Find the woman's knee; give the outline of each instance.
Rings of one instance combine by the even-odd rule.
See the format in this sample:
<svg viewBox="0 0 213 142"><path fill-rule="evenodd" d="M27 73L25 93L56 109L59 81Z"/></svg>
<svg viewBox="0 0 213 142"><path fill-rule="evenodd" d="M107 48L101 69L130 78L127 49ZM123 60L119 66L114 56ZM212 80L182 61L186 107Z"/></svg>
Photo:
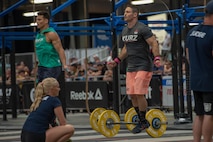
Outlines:
<svg viewBox="0 0 213 142"><path fill-rule="evenodd" d="M66 125L60 126L58 126L54 127L49 129L49 130L46 131L46 141L49 142L57 140L65 136L70 137L73 135L75 130L73 126L69 124Z"/></svg>
<svg viewBox="0 0 213 142"><path fill-rule="evenodd" d="M73 125L68 124L66 125L65 126L65 127L68 133L72 134L72 136L75 130L73 126Z"/></svg>

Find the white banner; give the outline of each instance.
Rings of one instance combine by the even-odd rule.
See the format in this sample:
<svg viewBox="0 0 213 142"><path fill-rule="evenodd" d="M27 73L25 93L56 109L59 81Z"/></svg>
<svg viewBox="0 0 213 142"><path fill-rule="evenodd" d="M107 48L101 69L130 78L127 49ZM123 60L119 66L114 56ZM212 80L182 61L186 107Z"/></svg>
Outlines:
<svg viewBox="0 0 213 142"><path fill-rule="evenodd" d="M168 107L173 107L173 91L172 86L173 88L172 83L172 76L163 76L162 79L162 83L163 99L163 106ZM184 75L183 80L183 87L184 91L183 89L184 101L184 106L187 107L187 99L186 84L186 80ZM192 100L191 98L192 102L192 107L194 107L194 100L193 93L191 90L192 98L191 96Z"/></svg>

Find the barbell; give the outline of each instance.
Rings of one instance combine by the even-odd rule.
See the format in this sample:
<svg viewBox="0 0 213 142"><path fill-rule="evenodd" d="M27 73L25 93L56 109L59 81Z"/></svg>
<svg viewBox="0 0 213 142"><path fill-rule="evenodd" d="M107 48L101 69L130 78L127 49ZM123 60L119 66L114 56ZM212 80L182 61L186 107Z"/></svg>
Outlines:
<svg viewBox="0 0 213 142"><path fill-rule="evenodd" d="M112 137L116 135L119 131L120 129L120 125L126 125L127 128L130 132L138 123L138 116L134 108L130 108L125 114L124 118L124 122L120 121L120 118L116 112L112 110L107 110L104 108L97 108L91 113L90 118L90 124L92 128L106 137ZM165 115L161 110L157 109L150 109L146 114L146 118L149 122L150 123L150 127L146 129L146 133L150 136L155 138L157 137L161 137L164 133L166 131L167 125L167 119Z"/></svg>

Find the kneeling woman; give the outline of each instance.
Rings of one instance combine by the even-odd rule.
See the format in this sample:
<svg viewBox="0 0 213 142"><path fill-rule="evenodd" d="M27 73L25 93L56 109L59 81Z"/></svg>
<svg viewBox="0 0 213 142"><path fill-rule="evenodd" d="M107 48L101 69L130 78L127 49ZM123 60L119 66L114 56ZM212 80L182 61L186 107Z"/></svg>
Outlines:
<svg viewBox="0 0 213 142"><path fill-rule="evenodd" d="M31 106L30 109L31 112L25 122L22 130L21 139L22 142L64 142L68 140L74 133L74 128L72 125L66 124L66 120L63 112L61 103L57 96L58 96L60 89L59 84L57 80L53 78L47 78L37 85L35 92L35 100ZM50 124L57 118L58 121L60 125L52 128Z"/></svg>

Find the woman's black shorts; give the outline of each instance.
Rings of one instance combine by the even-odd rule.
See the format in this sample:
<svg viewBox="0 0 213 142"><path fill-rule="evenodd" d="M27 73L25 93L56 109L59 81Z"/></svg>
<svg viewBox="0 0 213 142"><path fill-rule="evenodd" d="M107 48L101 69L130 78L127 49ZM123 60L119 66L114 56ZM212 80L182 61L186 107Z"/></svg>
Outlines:
<svg viewBox="0 0 213 142"><path fill-rule="evenodd" d="M46 137L45 133L35 133L22 130L21 137L21 142L45 142L45 137Z"/></svg>

